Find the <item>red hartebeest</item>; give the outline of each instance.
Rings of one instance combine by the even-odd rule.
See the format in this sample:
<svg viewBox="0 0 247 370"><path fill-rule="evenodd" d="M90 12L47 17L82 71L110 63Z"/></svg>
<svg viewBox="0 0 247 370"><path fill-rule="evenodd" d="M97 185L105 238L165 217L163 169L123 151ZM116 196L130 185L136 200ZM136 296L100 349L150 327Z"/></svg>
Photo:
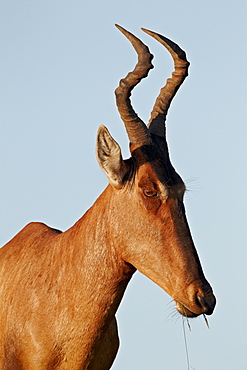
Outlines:
<svg viewBox="0 0 247 370"><path fill-rule="evenodd" d="M181 178L175 171L170 161L165 134L165 118L172 99L187 75L189 63L180 47L161 35L144 29L146 33L152 36L168 49L174 59L175 70L156 100L148 127L136 114L130 102L131 91L152 67L152 56L146 46L136 37L121 27L117 26L132 44L138 55L138 62L134 70L121 80L116 92L117 106L129 137L131 157L123 161L119 146L105 127L100 126L97 137L97 156L99 164L108 177L109 185L83 217L66 232L60 232L41 223L30 223L0 250L0 368L34 370L54 369L73 370L85 369L104 370L111 367L118 349L118 338L115 314L128 283L136 269L143 273L167 292L174 299L178 312L187 317L194 317L203 314L212 314L216 302L211 288L205 277L187 224L183 202L185 186Z"/></svg>

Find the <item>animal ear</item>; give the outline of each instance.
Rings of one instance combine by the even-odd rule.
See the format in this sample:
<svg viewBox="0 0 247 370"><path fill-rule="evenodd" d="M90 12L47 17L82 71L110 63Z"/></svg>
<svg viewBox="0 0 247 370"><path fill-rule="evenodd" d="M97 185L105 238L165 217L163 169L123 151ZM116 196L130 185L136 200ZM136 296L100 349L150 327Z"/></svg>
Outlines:
<svg viewBox="0 0 247 370"><path fill-rule="evenodd" d="M113 139L108 130L105 126L101 125L98 130L97 136L96 149L96 153L98 162L103 171L105 172L111 185L117 188L121 188L123 184L124 177L128 170L128 166L124 161L122 157L121 150L119 144Z"/></svg>

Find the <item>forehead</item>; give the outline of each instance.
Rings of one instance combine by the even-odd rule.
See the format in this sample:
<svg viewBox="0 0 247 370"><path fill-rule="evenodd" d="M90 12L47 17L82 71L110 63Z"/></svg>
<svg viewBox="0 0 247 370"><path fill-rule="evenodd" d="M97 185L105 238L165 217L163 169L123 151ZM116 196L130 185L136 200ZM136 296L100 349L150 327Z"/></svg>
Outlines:
<svg viewBox="0 0 247 370"><path fill-rule="evenodd" d="M184 184L181 178L175 170L171 163L169 156L168 150L163 152L157 151L157 147L149 145L151 146L144 146L139 148L131 155L135 159L136 165L136 175L138 179L138 182L147 182L158 183L163 184L164 187L169 187L184 188Z"/></svg>

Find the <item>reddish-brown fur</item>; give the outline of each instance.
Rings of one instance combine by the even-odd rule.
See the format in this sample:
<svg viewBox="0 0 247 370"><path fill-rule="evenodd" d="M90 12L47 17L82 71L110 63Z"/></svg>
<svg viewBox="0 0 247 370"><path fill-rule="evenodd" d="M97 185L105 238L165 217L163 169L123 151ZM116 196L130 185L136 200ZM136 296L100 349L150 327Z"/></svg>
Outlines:
<svg viewBox="0 0 247 370"><path fill-rule="evenodd" d="M75 370L84 369L105 370L110 368L118 350L118 339L115 314L128 283L137 268L172 296L180 313L189 317L212 313L216 302L210 286L204 276L188 227L183 206L184 184L171 165L168 158L163 157L156 143L148 140L144 143L131 142L131 159L123 161L119 147L105 127L101 126L98 133L97 146L98 161L108 177L110 184L86 213L73 227L63 233L40 223L30 223L0 250L0 369L9 369L42 370L46 369Z"/></svg>

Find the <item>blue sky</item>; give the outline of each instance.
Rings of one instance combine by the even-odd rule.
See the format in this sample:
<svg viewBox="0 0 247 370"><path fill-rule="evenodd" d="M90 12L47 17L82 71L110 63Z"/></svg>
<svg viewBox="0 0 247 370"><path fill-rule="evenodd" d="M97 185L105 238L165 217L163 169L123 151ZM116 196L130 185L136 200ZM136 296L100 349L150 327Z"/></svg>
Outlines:
<svg viewBox="0 0 247 370"><path fill-rule="evenodd" d="M184 49L191 64L189 75L172 104L167 121L168 140L172 162L187 184L188 190L185 201L190 226L205 273L213 287L218 300L215 312L209 319L211 330L207 328L202 317L191 321L191 333L186 329L191 366L197 370L243 370L247 368L246 342L247 322L245 311L246 306L247 256L246 240L247 218L246 162L247 114L246 93L247 77L246 20L247 6L245 1L172 1L160 0L90 1L39 0L33 1L2 0L0 4L0 40L1 44L0 75L1 83L0 96L0 160L1 180L0 245L4 244L29 221L42 221L53 227L65 230L81 217L107 185L107 179L98 166L95 156L95 137L98 126L104 123L120 144L125 157L129 157L127 137L115 106L114 91L119 81L135 64L136 56L131 47L113 24L118 23L138 36L147 44L154 55L155 68L135 90L132 101L137 112L146 122L158 92L172 72L172 61L168 53L154 40L139 29L144 27L160 33L174 40ZM121 346L113 370L187 369L181 318L175 312L169 296L141 274L136 273L129 285L117 315L121 341Z"/></svg>

